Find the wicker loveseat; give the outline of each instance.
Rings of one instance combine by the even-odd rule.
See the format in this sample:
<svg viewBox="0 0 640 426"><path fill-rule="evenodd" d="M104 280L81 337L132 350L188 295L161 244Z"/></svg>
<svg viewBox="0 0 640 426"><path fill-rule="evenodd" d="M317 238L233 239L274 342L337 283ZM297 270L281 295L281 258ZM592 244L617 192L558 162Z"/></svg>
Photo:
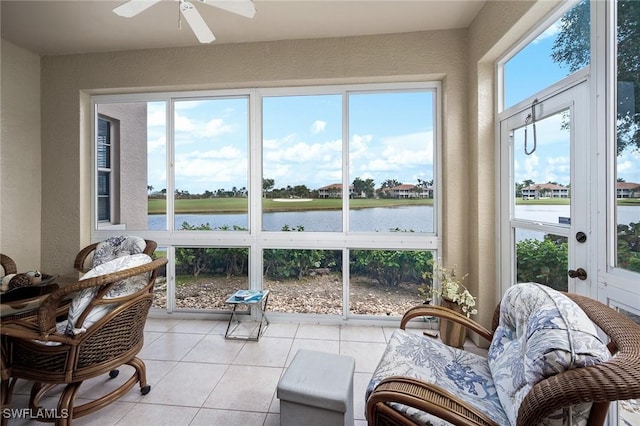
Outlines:
<svg viewBox="0 0 640 426"><path fill-rule="evenodd" d="M394 332L367 389L366 416L370 425L521 425L603 425L611 401L640 398L640 325L602 303L574 294L561 293L539 284L525 283L514 286L507 291L494 316L493 332L462 315L438 306L419 306L408 311L403 317L400 330ZM436 316L458 322L491 342L486 358L464 350L448 347L438 340L421 335L417 330L405 330L408 321L425 316Z"/></svg>
<svg viewBox="0 0 640 426"><path fill-rule="evenodd" d="M150 388L146 380L145 363L136 356L143 346L145 321L153 299L153 288L158 270L168 262L166 258L153 260L147 254L140 253L132 255L126 255L98 265L86 274L81 280L56 290L43 300L35 315L4 322L0 330L2 341L2 365L0 370L2 382L2 408L11 407L12 392L17 380L22 378L33 382L29 407L36 412L41 400L52 386L64 385L57 408L57 418L39 418L40 421L55 421L59 425L68 425L75 418L89 414L117 400L138 383L142 394L148 393ZM91 378L107 374L114 379L118 374L118 368L125 364L133 367L133 374L117 388L94 400L75 407L74 401L83 382ZM59 318L60 307L69 307L65 318ZM7 418L2 415L2 425L6 424ZM69 297L74 298L69 305Z"/></svg>

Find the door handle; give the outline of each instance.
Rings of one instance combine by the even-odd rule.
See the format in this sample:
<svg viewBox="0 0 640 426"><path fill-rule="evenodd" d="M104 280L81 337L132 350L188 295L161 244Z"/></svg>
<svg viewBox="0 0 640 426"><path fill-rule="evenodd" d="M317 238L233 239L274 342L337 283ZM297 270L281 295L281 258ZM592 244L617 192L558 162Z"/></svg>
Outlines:
<svg viewBox="0 0 640 426"><path fill-rule="evenodd" d="M571 278L577 278L581 280L586 280L587 278L587 272L582 268L578 268L575 270L569 270L567 275Z"/></svg>

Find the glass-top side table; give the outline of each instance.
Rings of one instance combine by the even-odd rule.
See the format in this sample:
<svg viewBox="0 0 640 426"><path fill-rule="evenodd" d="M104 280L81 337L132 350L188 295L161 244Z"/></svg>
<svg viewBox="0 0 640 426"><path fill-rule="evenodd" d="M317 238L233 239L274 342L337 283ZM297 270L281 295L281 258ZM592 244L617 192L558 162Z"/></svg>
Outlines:
<svg viewBox="0 0 640 426"><path fill-rule="evenodd" d="M224 302L232 307L231 313L225 335L225 339L245 340L258 341L265 331L269 324L266 314L270 290L265 290L261 291L257 290L238 290ZM255 306L257 313L257 324L252 327L247 334L238 334L238 329L241 324L237 310L238 306Z"/></svg>

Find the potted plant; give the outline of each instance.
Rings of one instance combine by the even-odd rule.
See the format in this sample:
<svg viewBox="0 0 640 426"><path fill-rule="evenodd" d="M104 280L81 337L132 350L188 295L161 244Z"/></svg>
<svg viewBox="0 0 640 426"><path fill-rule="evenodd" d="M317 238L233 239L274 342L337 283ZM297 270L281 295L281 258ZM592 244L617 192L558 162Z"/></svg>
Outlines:
<svg viewBox="0 0 640 426"><path fill-rule="evenodd" d="M432 271L422 274L425 279L431 278L432 283L420 287L419 290L422 295L429 293L432 297L439 297L441 306L451 309L464 314L469 318L472 315L477 314L476 303L476 297L470 293L463 283L468 274L462 276L456 275L456 267L448 268L438 263L434 263ZM451 346L460 348L463 346L466 336L466 329L461 325L445 319L440 319L440 336L443 342ZM437 282L439 286L434 285Z"/></svg>

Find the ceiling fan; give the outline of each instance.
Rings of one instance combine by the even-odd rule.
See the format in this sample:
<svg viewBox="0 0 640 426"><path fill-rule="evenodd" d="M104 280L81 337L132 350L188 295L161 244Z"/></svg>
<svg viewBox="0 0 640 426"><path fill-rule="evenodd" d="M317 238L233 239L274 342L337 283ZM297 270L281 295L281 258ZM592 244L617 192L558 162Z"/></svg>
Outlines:
<svg viewBox="0 0 640 426"><path fill-rule="evenodd" d="M185 19L198 39L202 43L210 43L215 40L215 36L190 0L178 0L180 13ZM252 0L196 0L200 3L216 7L251 19L255 14L255 6ZM131 0L113 9L113 12L120 16L127 17L133 17L157 3L164 0Z"/></svg>

